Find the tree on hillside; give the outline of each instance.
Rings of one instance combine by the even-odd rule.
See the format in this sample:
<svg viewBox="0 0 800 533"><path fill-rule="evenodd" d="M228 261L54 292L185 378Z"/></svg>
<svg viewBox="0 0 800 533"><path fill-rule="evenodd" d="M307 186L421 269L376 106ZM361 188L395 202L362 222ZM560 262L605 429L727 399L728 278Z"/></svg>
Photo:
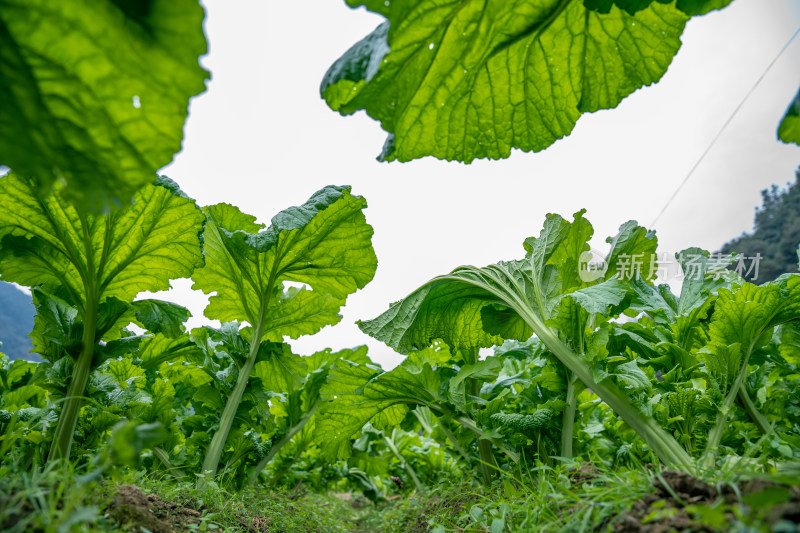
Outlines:
<svg viewBox="0 0 800 533"><path fill-rule="evenodd" d="M747 280L758 284L770 281L787 272L798 272L798 260L797 250L800 243L800 167L795 173L795 182L788 185L786 189L781 189L776 185L762 191L762 206L756 208L753 233L745 233L723 245L721 252L725 254L734 253L744 255L752 264L752 258L760 254L757 277L754 268L744 276Z"/></svg>

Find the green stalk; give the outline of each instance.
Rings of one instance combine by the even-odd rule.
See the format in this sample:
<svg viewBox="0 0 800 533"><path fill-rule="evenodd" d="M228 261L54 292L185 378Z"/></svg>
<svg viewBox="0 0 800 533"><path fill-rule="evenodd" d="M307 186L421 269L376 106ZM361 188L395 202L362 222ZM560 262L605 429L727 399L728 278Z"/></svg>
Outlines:
<svg viewBox="0 0 800 533"><path fill-rule="evenodd" d="M754 402L747 391L746 383L743 381L738 392L738 396L743 405L744 408L749 417L756 425L763 434L768 434L772 431L772 427L765 416L758 410Z"/></svg>
<svg viewBox="0 0 800 533"><path fill-rule="evenodd" d="M577 404L576 381L574 376L570 375L567 380L566 403L567 405L563 414L561 438L561 449L560 456L569 459L573 458L573 438L576 412Z"/></svg>
<svg viewBox="0 0 800 533"><path fill-rule="evenodd" d="M480 462L481 473L485 485L489 485L495 476L497 467L494 458L491 442L478 438L478 447Z"/></svg>
<svg viewBox="0 0 800 533"><path fill-rule="evenodd" d="M280 468L274 472L272 479L269 486L277 486L277 483L296 462L311 442L307 440L301 440L293 450L291 457L285 455L280 463Z"/></svg>
<svg viewBox="0 0 800 533"><path fill-rule="evenodd" d="M491 442L479 438L477 442L480 462L481 473L485 484L489 485L494 477L495 473L496 463L492 448ZM465 350L465 359L468 364L476 364L478 360L478 349ZM470 377L469 382L469 390L471 396L476 397L479 395L479 381Z"/></svg>
<svg viewBox="0 0 800 533"><path fill-rule="evenodd" d="M251 372L254 366L260 345L260 341L263 331L263 317L265 310L266 302L263 302L260 310L257 324L254 330L249 355L243 366L239 370L237 382L226 403L221 416L219 429L215 433L209 445L202 467L202 472L208 472L210 477L216 477L219 461L221 456L244 392L247 386Z"/></svg>
<svg viewBox="0 0 800 533"><path fill-rule="evenodd" d="M87 260L85 271L81 270L79 262L74 262L80 273L86 292L86 305L83 310L83 322L82 347L73 369L72 378L68 387L64 403L55 431L48 457L48 461L61 459L68 460L74 433L92 366L96 341L97 317L100 299L100 291L95 278L92 239L88 231L88 222L84 213L79 211L83 235L83 243ZM80 301L76 300L78 306Z"/></svg>
<svg viewBox="0 0 800 533"><path fill-rule="evenodd" d="M463 416L458 416L453 419L461 424L461 425L470 430L480 437L485 432L472 420ZM489 438L488 441L495 445L515 463L519 462L520 457L519 454L509 449L499 440L495 438Z"/></svg>
<svg viewBox="0 0 800 533"><path fill-rule="evenodd" d="M294 427L292 427L289 432L282 437L276 444L272 445L268 453L257 465L250 476L250 483L254 485L257 480L258 476L281 449L292 440L297 433L301 431L304 426L309 422L321 402L321 397Z"/></svg>
<svg viewBox="0 0 800 533"><path fill-rule="evenodd" d="M718 412L716 418L715 423L710 432L704 454L703 466L708 469L715 468L718 449L729 415L734 405L737 396L744 385L744 378L746 374L749 357L752 350L752 345L744 357L738 374L726 396L721 407Z"/></svg>
<svg viewBox="0 0 800 533"><path fill-rule="evenodd" d="M90 373L94 353L98 303L94 294L89 294L84 321L84 327L82 339L82 348L73 369L72 378L68 387L60 416L58 421L48 457L48 461L69 458L73 436L82 404L84 394Z"/></svg>
<svg viewBox="0 0 800 533"><path fill-rule="evenodd" d="M384 441L387 446L398 459L403 467L414 482L417 492L422 493L424 492L424 488L412 467L407 462L397 448L392 440L385 436L384 437Z"/></svg>

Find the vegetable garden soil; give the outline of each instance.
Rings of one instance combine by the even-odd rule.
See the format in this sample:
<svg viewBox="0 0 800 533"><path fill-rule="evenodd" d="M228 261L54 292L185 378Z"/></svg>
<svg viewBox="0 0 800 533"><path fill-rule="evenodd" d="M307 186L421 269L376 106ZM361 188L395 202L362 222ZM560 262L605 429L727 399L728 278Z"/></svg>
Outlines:
<svg viewBox="0 0 800 533"><path fill-rule="evenodd" d="M727 485L718 488L686 473L667 469L653 479L654 491L635 502L631 509L614 528L615 533L665 533L673 531L712 532L722 531L718 528L695 520L687 511L687 507L698 505L713 505L721 500L730 505L738 503L737 490L743 498L765 492L768 489L785 487L790 491L790 501L776 505L770 510L767 521L771 526L780 520L800 525L800 486L789 487L761 479L753 479L739 484L737 488ZM725 513L732 523L736 517L731 513Z"/></svg>
<svg viewBox="0 0 800 533"><path fill-rule="evenodd" d="M374 505L355 494L345 493L325 495L311 492L304 496L311 507L325 507L337 500L344 505L335 506L335 521L327 521L308 512L308 507L291 498L261 494L274 502L268 511L244 499L240 493L229 493L225 502L240 502L220 514L213 504L209 508L190 494L164 497L157 492L146 493L136 485L123 484L93 502L100 503L102 519L95 523L99 531L149 531L153 533L196 531L212 524L227 531L256 532L287 531L330 531L358 533L423 533L436 530L433 525L444 523L458 531L488 531L483 525L464 520L479 506L488 509L489 505L481 491L459 490L392 498ZM605 504L620 509L620 514L607 514L591 527L616 533L728 532L735 521L740 525L743 516L757 517L758 531L798 531L800 524L800 486L789 486L757 478L735 484L711 484L679 471L665 470L653 477L651 491L634 502L608 499ZM612 482L589 462L567 473L579 501ZM503 531L562 531L570 516L580 512L583 503L561 507L565 522L548 520L522 525L509 521ZM503 499L514 515L539 514L538 506L553 504L526 497ZM0 525L0 530L8 530L25 514L34 511L28 504L9 522ZM274 522L276 518L288 514L303 516L302 520L291 524Z"/></svg>
<svg viewBox="0 0 800 533"><path fill-rule="evenodd" d="M107 516L119 525L137 531L147 530L153 533L167 533L189 531L196 531L201 524L202 512L196 509L197 505L193 499L187 498L184 502L170 501L163 499L157 494L145 494L139 487L129 484L118 486L110 504L106 511ZM273 531L270 519L262 516L240 516L237 520L240 531L251 533L269 532Z"/></svg>
<svg viewBox="0 0 800 533"><path fill-rule="evenodd" d="M138 530L145 528L153 533L170 533L174 531L189 530L193 524L199 526L201 513L193 508L174 502L164 500L156 494L145 494L138 486L128 484L119 486L116 490L112 501L107 511L108 516L121 525L130 526Z"/></svg>

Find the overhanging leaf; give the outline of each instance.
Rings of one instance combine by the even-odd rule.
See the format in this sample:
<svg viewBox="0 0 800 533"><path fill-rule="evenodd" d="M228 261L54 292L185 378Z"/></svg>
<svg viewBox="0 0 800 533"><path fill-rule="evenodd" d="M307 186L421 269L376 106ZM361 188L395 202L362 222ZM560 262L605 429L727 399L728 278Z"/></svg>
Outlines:
<svg viewBox="0 0 800 533"><path fill-rule="evenodd" d="M488 333L483 326L482 310L493 305L507 307L484 288L461 282L480 276L483 270L489 271L494 267L502 269L506 264L499 264L481 269L462 267L445 276L441 276L425 284L401 301L394 304L384 313L372 320L358 322L359 328L365 333L384 342L401 353L428 348L436 339L441 339L454 349L485 347L502 344L504 339L494 332Z"/></svg>
<svg viewBox="0 0 800 533"><path fill-rule="evenodd" d="M181 146L189 98L204 91L208 73L199 66L198 58L207 48L202 26L204 10L195 0L147 0L132 2L104 0L49 2L45 0L3 0L0 4L0 142L0 163L23 175L34 175L44 187L66 179L65 196L95 210L127 203L139 187L151 183L156 171L170 162Z"/></svg>
<svg viewBox="0 0 800 533"><path fill-rule="evenodd" d="M613 6L608 15L585 9L584 0L493 2L466 0L444 4L435 0L416 0L380 6L373 2L350 2L383 14L389 21L346 52L327 72L321 86L321 94L332 108L346 115L364 108L389 134L381 159L406 161L426 156L469 162L476 158L507 158L512 148L538 152L570 133L582 113L615 107L622 99L640 87L659 81L681 44L679 39L688 16L673 6L654 3L634 16Z"/></svg>

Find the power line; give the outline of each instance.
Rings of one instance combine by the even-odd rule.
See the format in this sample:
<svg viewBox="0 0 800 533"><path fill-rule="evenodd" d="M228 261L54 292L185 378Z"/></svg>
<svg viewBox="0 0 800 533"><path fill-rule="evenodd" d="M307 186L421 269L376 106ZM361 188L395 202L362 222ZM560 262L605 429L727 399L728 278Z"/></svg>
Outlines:
<svg viewBox="0 0 800 533"><path fill-rule="evenodd" d="M680 191L688 181L737 114L774 65L800 33L799 27L775 57L769 64L764 71L725 122L711 142L664 205L658 214L653 220L648 227L652 228L676 197Z"/></svg>

